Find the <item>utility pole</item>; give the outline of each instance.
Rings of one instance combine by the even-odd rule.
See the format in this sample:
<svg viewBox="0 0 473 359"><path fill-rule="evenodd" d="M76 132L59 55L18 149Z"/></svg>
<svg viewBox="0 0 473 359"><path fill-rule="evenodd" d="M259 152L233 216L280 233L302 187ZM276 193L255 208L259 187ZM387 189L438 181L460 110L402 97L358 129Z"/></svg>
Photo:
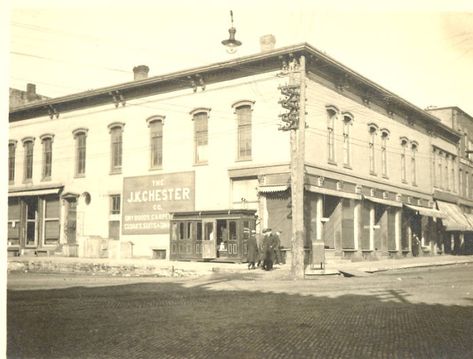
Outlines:
<svg viewBox="0 0 473 359"><path fill-rule="evenodd" d="M291 194L292 228L291 251L292 252L291 273L293 279L304 279L305 266L304 261L304 241L305 237L304 214L304 174L305 130L305 86L305 77L306 73L305 66L305 58L302 54L299 59L293 58L283 68L289 79L288 85L278 87L284 97L278 102L288 111L280 116L283 123L280 127L281 131L290 131L291 161Z"/></svg>

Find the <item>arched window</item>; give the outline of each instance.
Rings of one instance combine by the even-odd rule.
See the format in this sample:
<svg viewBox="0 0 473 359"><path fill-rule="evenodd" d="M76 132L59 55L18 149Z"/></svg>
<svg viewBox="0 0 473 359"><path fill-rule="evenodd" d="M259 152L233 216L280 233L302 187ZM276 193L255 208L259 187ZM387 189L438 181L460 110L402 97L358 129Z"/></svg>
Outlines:
<svg viewBox="0 0 473 359"><path fill-rule="evenodd" d="M380 130L381 136L381 151L382 171L382 176L386 178L388 178L388 164L387 143L388 138L389 140L390 131L384 128Z"/></svg>
<svg viewBox="0 0 473 359"><path fill-rule="evenodd" d="M150 168L153 169L161 168L163 161L163 127L165 116L157 115L147 119L148 126L150 130Z"/></svg>
<svg viewBox="0 0 473 359"><path fill-rule="evenodd" d="M210 109L208 108L197 108L190 112L194 123L194 164L206 164L208 160L208 120Z"/></svg>
<svg viewBox="0 0 473 359"><path fill-rule="evenodd" d="M406 163L406 154L409 141L406 137L401 137L401 181L405 183L407 183Z"/></svg>
<svg viewBox="0 0 473 359"><path fill-rule="evenodd" d="M31 182L33 177L33 166L34 144L34 137L27 137L22 140L24 149L24 182Z"/></svg>
<svg viewBox="0 0 473 359"><path fill-rule="evenodd" d="M115 122L108 126L110 132L111 140L111 174L121 173L122 169L122 164L123 142L123 130L125 123Z"/></svg>
<svg viewBox="0 0 473 359"><path fill-rule="evenodd" d="M52 171L52 146L54 135L52 134L45 134L40 137L42 144L42 151L43 155L42 162L42 180L50 180Z"/></svg>
<svg viewBox="0 0 473 359"><path fill-rule="evenodd" d="M375 153L375 139L378 131L378 127L377 125L373 123L369 123L368 125L369 139L369 158L370 170L370 174L375 175L376 175Z"/></svg>
<svg viewBox="0 0 473 359"><path fill-rule="evenodd" d="M411 173L412 185L416 185L416 177L417 173L416 168L416 154L418 150L418 144L416 141L412 141L411 144Z"/></svg>
<svg viewBox="0 0 473 359"><path fill-rule="evenodd" d="M9 155L8 159L9 169L9 183L14 183L15 177L15 165L16 149L17 141L15 140L10 140L8 145Z"/></svg>
<svg viewBox="0 0 473 359"><path fill-rule="evenodd" d="M73 133L75 144L75 176L78 177L85 176L86 166L86 139L88 130L85 128L79 128L75 130L74 129Z"/></svg>
<svg viewBox="0 0 473 359"><path fill-rule="evenodd" d="M335 121L339 112L338 108L332 105L328 105L330 106L326 106L327 122L327 126L328 160L329 163L336 163L335 150Z"/></svg>
<svg viewBox="0 0 473 359"><path fill-rule="evenodd" d="M253 109L254 101L243 100L245 101L239 101L233 104L234 112L237 116L238 135L237 154L237 160L250 160L252 155L252 113Z"/></svg>
<svg viewBox="0 0 473 359"><path fill-rule="evenodd" d="M352 127L354 117L351 113L345 112L343 114L342 112L343 120L343 162L344 166L349 167L350 167L351 163L351 148L350 129L351 125Z"/></svg>

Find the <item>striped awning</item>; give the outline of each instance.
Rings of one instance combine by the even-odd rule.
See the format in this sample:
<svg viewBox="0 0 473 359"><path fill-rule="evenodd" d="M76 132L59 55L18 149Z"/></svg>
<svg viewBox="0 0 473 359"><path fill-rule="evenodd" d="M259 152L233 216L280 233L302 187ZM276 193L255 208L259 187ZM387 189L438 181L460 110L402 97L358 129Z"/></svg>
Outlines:
<svg viewBox="0 0 473 359"><path fill-rule="evenodd" d="M270 193L281 192L286 191L289 187L289 185L264 185L258 187L258 192L263 193Z"/></svg>
<svg viewBox="0 0 473 359"><path fill-rule="evenodd" d="M438 209L445 214L445 218L442 219L442 224L446 227L446 231L473 231L473 228L464 214L460 207L455 204L441 201L437 201Z"/></svg>
<svg viewBox="0 0 473 359"><path fill-rule="evenodd" d="M442 212L438 210L429 208L416 206L404 204L404 206L412 210L417 212L419 215L436 218L445 218L445 214Z"/></svg>

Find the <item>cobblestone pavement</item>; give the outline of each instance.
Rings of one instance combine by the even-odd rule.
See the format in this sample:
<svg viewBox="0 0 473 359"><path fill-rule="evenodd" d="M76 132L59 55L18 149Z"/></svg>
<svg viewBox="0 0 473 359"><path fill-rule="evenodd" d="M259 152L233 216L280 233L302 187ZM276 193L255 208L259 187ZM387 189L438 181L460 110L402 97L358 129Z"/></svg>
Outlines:
<svg viewBox="0 0 473 359"><path fill-rule="evenodd" d="M35 275L31 274L10 275L8 284L7 323L8 358L296 358L473 358L473 297L472 264L431 269L407 270L358 278L325 277L306 281L270 281L263 273L252 271L246 274L217 273L207 278L179 280L143 278L100 278ZM43 284L35 286L46 288L52 283L53 289L26 290L28 281Z"/></svg>

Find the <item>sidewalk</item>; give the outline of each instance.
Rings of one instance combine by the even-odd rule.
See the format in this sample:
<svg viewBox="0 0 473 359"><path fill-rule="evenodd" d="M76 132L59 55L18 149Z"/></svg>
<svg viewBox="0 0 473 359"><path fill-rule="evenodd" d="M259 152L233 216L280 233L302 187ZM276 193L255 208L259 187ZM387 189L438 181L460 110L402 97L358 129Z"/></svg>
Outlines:
<svg viewBox="0 0 473 359"><path fill-rule="evenodd" d="M263 275L268 279L288 279L290 272L290 264L276 265L274 270L270 272L265 272L261 270L248 270L246 263L192 262L161 260L140 258L124 259L51 257L22 256L24 257L8 257L8 271L51 273L69 273L99 275L126 276L182 277L203 276L217 272L222 273L247 274L256 277ZM325 270L307 270L306 275L312 275L342 274L350 276L359 276L382 271L408 268L441 266L466 263L473 263L473 256L461 256L445 255L432 257L415 257L399 259L385 259L374 261L353 262L346 260L341 260L327 264Z"/></svg>

